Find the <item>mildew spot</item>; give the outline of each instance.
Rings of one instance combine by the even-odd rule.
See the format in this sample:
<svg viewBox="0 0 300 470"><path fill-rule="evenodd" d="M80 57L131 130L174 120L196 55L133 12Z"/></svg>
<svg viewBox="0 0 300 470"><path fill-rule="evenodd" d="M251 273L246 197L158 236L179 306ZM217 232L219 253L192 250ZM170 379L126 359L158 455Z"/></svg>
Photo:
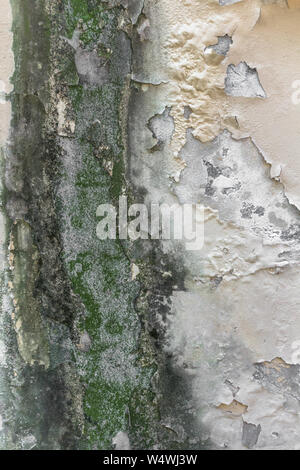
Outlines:
<svg viewBox="0 0 300 470"><path fill-rule="evenodd" d="M262 216L264 215L265 211L265 209L261 206L256 206L256 208L253 204L243 203L243 206L241 210L240 211L242 217L246 219L247 217L248 219L252 218L253 214L255 214L261 217Z"/></svg>

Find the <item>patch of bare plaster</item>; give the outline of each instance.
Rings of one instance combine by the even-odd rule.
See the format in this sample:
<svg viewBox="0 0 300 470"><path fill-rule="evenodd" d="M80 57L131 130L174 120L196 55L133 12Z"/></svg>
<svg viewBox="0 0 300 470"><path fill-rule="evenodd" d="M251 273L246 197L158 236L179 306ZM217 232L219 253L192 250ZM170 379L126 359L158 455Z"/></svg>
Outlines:
<svg viewBox="0 0 300 470"><path fill-rule="evenodd" d="M227 71L227 75L225 79L225 92L231 96L251 98L266 98L266 94L261 85L259 79L256 69L250 67L244 62L240 62L237 66L229 65Z"/></svg>
<svg viewBox="0 0 300 470"><path fill-rule="evenodd" d="M218 37L218 41L216 44L206 47L204 51L206 59L206 62L211 63L216 65L222 62L222 61L228 52L232 43L232 38L226 34L226 35Z"/></svg>
<svg viewBox="0 0 300 470"><path fill-rule="evenodd" d="M237 140L232 138L231 134L225 131L210 143L203 144L193 136L192 130L188 130L186 138L187 140L180 154L181 159L186 162L186 166L181 176L180 182L172 188L181 203L200 202L217 211L221 220L231 223L237 227L245 228L257 236L269 240L270 244L279 243L278 248L283 239L288 240L297 239L295 227L300 221L298 211L288 203L282 184L270 178L270 166L266 164L260 152L250 139ZM251 174L248 173L251 166Z"/></svg>

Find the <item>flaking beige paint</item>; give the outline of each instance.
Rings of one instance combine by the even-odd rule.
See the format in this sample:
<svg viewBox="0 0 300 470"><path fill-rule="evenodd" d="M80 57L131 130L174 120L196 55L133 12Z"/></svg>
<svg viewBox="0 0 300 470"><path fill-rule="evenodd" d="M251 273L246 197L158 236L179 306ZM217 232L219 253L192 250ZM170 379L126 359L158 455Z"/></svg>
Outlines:
<svg viewBox="0 0 300 470"><path fill-rule="evenodd" d="M175 160L185 140L185 132L188 127L193 127L193 135L203 142L210 141L219 134L222 129L227 129L237 138L250 136L261 151L267 162L272 164L272 175L280 178L284 185L290 202L300 207L300 106L293 103L292 97L294 92L293 83L300 79L300 64L299 60L300 42L299 26L300 22L300 2L296 1L271 3L260 0L246 0L227 6L220 6L216 0L161 0L160 5L166 25L163 48L167 51L169 84L167 99L175 119L175 130L172 143ZM251 68L256 68L261 83L267 95L267 99L226 96L224 85L228 64L237 65L244 60ZM217 43L218 37L226 34L232 37L233 43L226 57L206 53L206 48ZM193 112L187 121L184 117L184 106L189 106Z"/></svg>

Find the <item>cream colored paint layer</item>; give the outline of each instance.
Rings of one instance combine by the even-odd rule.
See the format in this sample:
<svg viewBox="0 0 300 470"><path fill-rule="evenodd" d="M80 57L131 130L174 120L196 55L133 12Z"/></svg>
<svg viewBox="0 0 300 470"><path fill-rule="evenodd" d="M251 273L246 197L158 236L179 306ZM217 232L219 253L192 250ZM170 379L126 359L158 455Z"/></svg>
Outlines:
<svg viewBox="0 0 300 470"><path fill-rule="evenodd" d="M222 129L229 129L237 139L249 135L262 152L266 160L273 165L272 176L280 176L285 186L289 200L300 208L300 129L300 102L295 104L300 92L300 64L299 60L300 40L299 28L300 20L300 1L280 2L265 2L261 0L247 0L227 6L220 6L217 0L161 0L160 7L166 21L168 34L164 32L165 41L164 48L168 52L169 100L175 120L175 131L172 144L175 158L184 142L186 128L192 127L194 136L205 142L217 136ZM244 60L251 68L256 68L261 83L267 95L267 99L228 97L223 89L228 65L237 65ZM208 53L206 47L218 43L218 37L226 34L232 37L233 43L226 58L216 54ZM192 112L188 121L183 116L184 106L189 106Z"/></svg>
<svg viewBox="0 0 300 470"><path fill-rule="evenodd" d="M169 61L168 66L170 81L170 93L169 97L173 115L175 119L175 132L173 140L174 149L178 151L185 141L185 131L188 127L192 127L194 136L205 142L211 140L224 128L231 128L235 125L233 116L228 108L228 100L224 91L224 83L227 65L205 53L206 47L217 43L218 37L227 34L231 36L236 30L244 25L254 25L259 17L259 1L237 3L229 7L221 7L217 1L211 0L174 0L161 0L161 8L164 13L168 34L165 45L169 54ZM188 122L184 119L183 112L186 105L191 108L192 112Z"/></svg>

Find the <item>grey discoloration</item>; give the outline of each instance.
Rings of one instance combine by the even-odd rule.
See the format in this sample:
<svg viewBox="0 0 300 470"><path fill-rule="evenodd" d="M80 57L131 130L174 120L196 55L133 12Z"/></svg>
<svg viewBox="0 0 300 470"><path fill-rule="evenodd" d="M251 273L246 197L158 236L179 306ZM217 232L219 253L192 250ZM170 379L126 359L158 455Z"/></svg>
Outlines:
<svg viewBox="0 0 300 470"><path fill-rule="evenodd" d="M209 162L208 161L204 161L205 164L207 168L207 171L208 177L212 177L210 178L214 179L218 178L221 175L223 174L223 170L220 168L213 165Z"/></svg>
<svg viewBox="0 0 300 470"><path fill-rule="evenodd" d="M209 181L205 188L205 196L212 197L213 197L216 192L216 188L213 187L213 182L211 181Z"/></svg>
<svg viewBox="0 0 300 470"><path fill-rule="evenodd" d="M242 443L246 448L252 449L257 444L259 436L261 432L261 427L260 425L256 426L256 425L243 421Z"/></svg>
<svg viewBox="0 0 300 470"><path fill-rule="evenodd" d="M121 79L125 77L130 73L131 49L130 41L127 35L123 31L119 31L114 41L115 52L105 45L109 43L108 39L104 33L100 34L98 42L94 49L84 48L80 40L81 30L75 29L72 39L68 39L64 38L75 51L74 60L77 73L81 83L92 88L96 88L104 84L108 83L111 78L117 79ZM77 84L75 76L75 83L73 75L72 81L67 84L73 85Z"/></svg>
<svg viewBox="0 0 300 470"><path fill-rule="evenodd" d="M241 210L240 211L243 218L248 219L246 218L251 219L255 214L261 217L262 216L264 215L265 211L265 209L261 206L257 206L256 208L253 204L243 203L243 206Z"/></svg>
<svg viewBox="0 0 300 470"><path fill-rule="evenodd" d="M300 241L300 224L298 223L294 223L296 224L291 224L288 228L288 229L282 231L281 236L282 240L289 241L295 240Z"/></svg>
<svg viewBox="0 0 300 470"><path fill-rule="evenodd" d="M227 75L225 79L225 92L231 96L253 98L266 98L266 94L259 80L258 74L256 69L249 67L245 62L241 62L236 66L232 64L228 66L227 71Z"/></svg>
<svg viewBox="0 0 300 470"><path fill-rule="evenodd" d="M300 259L300 250L294 250L292 251L283 251L283 252L278 254L279 259L280 258L283 258L287 260L296 261L296 260L299 261Z"/></svg>

